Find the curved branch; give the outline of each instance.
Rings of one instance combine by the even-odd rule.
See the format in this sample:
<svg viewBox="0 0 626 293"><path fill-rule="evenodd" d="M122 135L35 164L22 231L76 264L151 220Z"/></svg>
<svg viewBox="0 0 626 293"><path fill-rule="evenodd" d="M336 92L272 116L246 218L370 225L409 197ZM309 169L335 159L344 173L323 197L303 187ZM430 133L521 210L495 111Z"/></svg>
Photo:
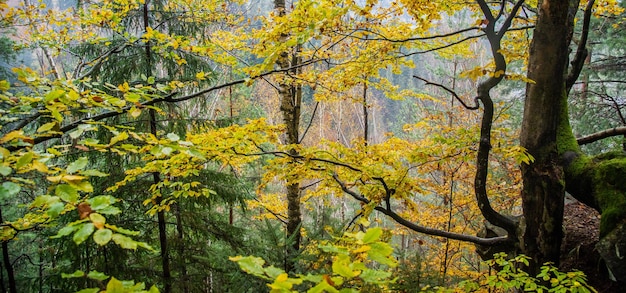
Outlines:
<svg viewBox="0 0 626 293"><path fill-rule="evenodd" d="M588 54L588 51L586 47L589 31L591 15L592 15L592 10L595 0L590 0L587 5L585 9L583 24L580 41L579 41L577 50L574 59L571 63L572 67L566 79L566 92L569 93L576 80L577 80L581 72Z"/></svg>
<svg viewBox="0 0 626 293"><path fill-rule="evenodd" d="M512 23L513 18L514 19L518 12L524 2L524 0L520 0L515 3L513 8L510 14L504 22L501 27L498 33L498 37L502 38L503 36L510 27ZM503 0L503 4L502 5L504 9L505 4Z"/></svg>
<svg viewBox="0 0 626 293"><path fill-rule="evenodd" d="M579 145L582 145L591 143L605 138L622 135L626 135L626 126L621 126L623 127L616 127L591 134L581 137L576 139Z"/></svg>
<svg viewBox="0 0 626 293"><path fill-rule="evenodd" d="M503 78L506 71L507 64L505 59L501 52L501 37L505 34L502 32L496 34L494 30L495 23L491 22L493 19L490 9L484 0L478 0L481 8L489 21L485 29L485 34L487 35L495 65L494 75L479 84L477 92L478 98L482 103L484 108L481 124L479 147L477 154L477 168L474 183L474 189L477 202L483 216L492 224L503 228L512 236L516 235L517 231L517 224L510 218L506 217L494 210L490 203L486 188L489 166L489 159L491 147L491 133L494 111L493 101L490 96L490 90L498 84Z"/></svg>
<svg viewBox="0 0 626 293"><path fill-rule="evenodd" d="M476 244L488 246L506 243L511 241L508 236L503 236L491 238L482 238L480 237L462 234L421 226L407 220L389 208L385 208L380 206L376 206L375 210L380 212L391 218L399 224L411 230L428 235L443 237L450 239L474 243ZM370 200L349 189L338 177L337 174L333 174L333 178L339 185L342 190L343 191L362 203L369 204Z"/></svg>
<svg viewBox="0 0 626 293"><path fill-rule="evenodd" d="M474 98L475 105L474 106L470 106L465 103L456 93L456 92L449 88L444 85L432 82L418 76L414 75L413 77L423 81L428 85L433 85L441 88L453 95L456 99L458 101L463 105L463 107L469 110L475 110L479 109L479 103L477 98Z"/></svg>

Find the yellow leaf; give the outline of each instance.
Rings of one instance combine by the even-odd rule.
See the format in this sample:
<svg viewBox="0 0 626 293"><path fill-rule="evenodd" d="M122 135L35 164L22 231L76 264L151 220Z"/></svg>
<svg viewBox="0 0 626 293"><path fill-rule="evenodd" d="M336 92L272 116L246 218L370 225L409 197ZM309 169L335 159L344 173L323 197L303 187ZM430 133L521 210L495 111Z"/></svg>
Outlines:
<svg viewBox="0 0 626 293"><path fill-rule="evenodd" d="M57 122L52 122L41 125L37 130L37 133L40 133L48 131L54 128L57 124Z"/></svg>
<svg viewBox="0 0 626 293"><path fill-rule="evenodd" d="M139 109L135 107L132 107L129 111L130 116L134 118L136 118L140 116L142 111Z"/></svg>
<svg viewBox="0 0 626 293"><path fill-rule="evenodd" d="M4 143L15 139L18 138L24 138L23 131L19 130L15 130L15 131L10 132L4 136L0 139L0 143Z"/></svg>

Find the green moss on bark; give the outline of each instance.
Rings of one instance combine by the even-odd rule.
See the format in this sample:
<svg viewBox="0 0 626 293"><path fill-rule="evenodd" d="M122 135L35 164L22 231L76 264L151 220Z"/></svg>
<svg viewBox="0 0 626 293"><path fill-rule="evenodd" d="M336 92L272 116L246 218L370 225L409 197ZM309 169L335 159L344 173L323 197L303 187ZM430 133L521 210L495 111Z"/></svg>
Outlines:
<svg viewBox="0 0 626 293"><path fill-rule="evenodd" d="M567 101L564 97L561 106L561 112L557 135L557 146L558 152L561 157L565 173L566 190L580 201L598 210L602 214L600 232L601 237L612 231L626 216L626 155L623 151L605 153L594 157L590 157L583 154L574 136L569 122Z"/></svg>
<svg viewBox="0 0 626 293"><path fill-rule="evenodd" d="M615 228L617 224L626 217L626 156L623 154L607 154L594 158L595 165L593 163L594 173L594 194L601 210L602 217L601 222L600 233L601 237L605 235Z"/></svg>

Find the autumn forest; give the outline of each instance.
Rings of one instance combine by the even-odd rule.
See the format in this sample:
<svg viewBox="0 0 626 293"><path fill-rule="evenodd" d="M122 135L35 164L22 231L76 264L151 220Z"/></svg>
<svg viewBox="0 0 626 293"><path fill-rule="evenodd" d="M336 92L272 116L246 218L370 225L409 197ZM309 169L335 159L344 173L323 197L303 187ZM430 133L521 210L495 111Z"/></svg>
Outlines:
<svg viewBox="0 0 626 293"><path fill-rule="evenodd" d="M614 0L462 1L426 0L293 0L0 0L0 292L184 292L622 292L626 279L626 96L620 93L626 89L626 2Z"/></svg>

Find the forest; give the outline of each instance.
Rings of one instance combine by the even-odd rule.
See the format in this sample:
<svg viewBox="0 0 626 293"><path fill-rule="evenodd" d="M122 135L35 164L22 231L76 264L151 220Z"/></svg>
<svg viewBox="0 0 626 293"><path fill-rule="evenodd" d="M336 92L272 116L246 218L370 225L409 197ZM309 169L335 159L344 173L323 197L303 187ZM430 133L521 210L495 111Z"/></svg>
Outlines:
<svg viewBox="0 0 626 293"><path fill-rule="evenodd" d="M626 2L615 0L503 0L499 1L387 0L0 0L0 292L165 292L623 292L626 279L626 100L620 93L626 86Z"/></svg>

